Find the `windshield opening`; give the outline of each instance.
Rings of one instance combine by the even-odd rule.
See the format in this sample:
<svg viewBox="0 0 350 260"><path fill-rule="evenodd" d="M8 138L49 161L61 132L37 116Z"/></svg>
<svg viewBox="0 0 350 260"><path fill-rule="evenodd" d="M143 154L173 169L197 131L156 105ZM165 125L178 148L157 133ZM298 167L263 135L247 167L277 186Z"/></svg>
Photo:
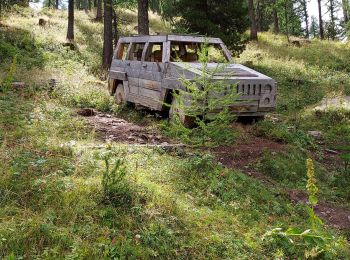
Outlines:
<svg viewBox="0 0 350 260"><path fill-rule="evenodd" d="M224 63L229 61L229 60L220 44L207 43L189 42L180 42L172 41L170 48L171 52L170 53L170 61L177 62L191 62L196 63L200 62L200 52L202 51L202 47L206 45L208 59L208 63Z"/></svg>

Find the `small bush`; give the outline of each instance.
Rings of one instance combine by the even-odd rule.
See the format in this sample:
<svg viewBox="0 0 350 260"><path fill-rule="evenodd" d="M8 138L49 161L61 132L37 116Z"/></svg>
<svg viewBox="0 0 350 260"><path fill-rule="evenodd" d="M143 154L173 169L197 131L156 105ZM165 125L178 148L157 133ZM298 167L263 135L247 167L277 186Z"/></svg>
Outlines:
<svg viewBox="0 0 350 260"><path fill-rule="evenodd" d="M168 135L177 137L188 143L196 145L214 145L226 143L232 143L236 136L230 125L235 119L234 114L229 110L229 106L235 103L238 97L235 87L222 87L226 84L224 80L219 80L213 79L216 75L224 70L227 64L222 65L218 64L214 67L210 68L209 63L209 47L205 44L198 53L201 66L200 73L192 79L187 78L184 76L179 79L185 88L184 90L180 89L173 93L173 97L176 101L173 105L174 113L174 117L171 121L169 126L165 128ZM182 122L185 116L191 123ZM197 126L194 128L188 128L194 125Z"/></svg>
<svg viewBox="0 0 350 260"><path fill-rule="evenodd" d="M132 200L131 188L130 184L126 178L127 170L123 160L120 153L114 149L108 144L105 151L98 156L104 161L105 169L103 173L101 182L104 195L104 199L116 206L126 206L130 204Z"/></svg>

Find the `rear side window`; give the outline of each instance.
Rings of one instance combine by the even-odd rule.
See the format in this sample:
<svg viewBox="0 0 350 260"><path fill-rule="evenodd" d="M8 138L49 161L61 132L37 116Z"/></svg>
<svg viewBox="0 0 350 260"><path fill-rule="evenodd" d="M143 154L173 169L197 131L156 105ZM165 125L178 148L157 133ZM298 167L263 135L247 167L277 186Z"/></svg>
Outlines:
<svg viewBox="0 0 350 260"><path fill-rule="evenodd" d="M162 62L163 54L163 43L149 43L149 45L146 54L145 61L152 62Z"/></svg>
<svg viewBox="0 0 350 260"><path fill-rule="evenodd" d="M116 59L123 60L125 60L127 56L127 52L130 44L128 43L121 43L119 47L116 54Z"/></svg>
<svg viewBox="0 0 350 260"><path fill-rule="evenodd" d="M141 61L143 50L145 46L145 43L134 43L131 48L130 54L129 56L129 60L137 61Z"/></svg>

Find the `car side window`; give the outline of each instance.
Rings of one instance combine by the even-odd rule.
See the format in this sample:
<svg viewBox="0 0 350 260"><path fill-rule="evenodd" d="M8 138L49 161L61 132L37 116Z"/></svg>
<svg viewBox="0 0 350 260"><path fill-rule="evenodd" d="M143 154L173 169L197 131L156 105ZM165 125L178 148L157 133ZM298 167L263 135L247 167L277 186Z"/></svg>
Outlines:
<svg viewBox="0 0 350 260"><path fill-rule="evenodd" d="M159 42L161 43L149 43L149 45L146 54L145 61L150 62L162 62L163 56L163 43Z"/></svg>
<svg viewBox="0 0 350 260"><path fill-rule="evenodd" d="M125 60L127 56L127 52L130 44L128 43L121 43L116 53L116 59L123 60Z"/></svg>
<svg viewBox="0 0 350 260"><path fill-rule="evenodd" d="M145 46L145 43L133 43L131 49L129 56L129 60L136 61L141 61L142 57L143 50Z"/></svg>

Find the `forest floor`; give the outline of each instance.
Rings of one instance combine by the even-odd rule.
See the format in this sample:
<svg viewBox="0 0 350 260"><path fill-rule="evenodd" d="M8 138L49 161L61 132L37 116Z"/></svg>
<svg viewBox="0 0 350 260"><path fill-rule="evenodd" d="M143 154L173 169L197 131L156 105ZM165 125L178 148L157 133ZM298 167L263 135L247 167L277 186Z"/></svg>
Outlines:
<svg viewBox="0 0 350 260"><path fill-rule="evenodd" d="M310 229L306 207L306 158L314 159L319 201L314 211L325 220L324 237L331 237L330 256L322 253L322 257L345 259L349 257L350 221L350 175L341 156L350 152L350 132L349 113L344 110L331 110L318 114L313 110L325 98L350 94L349 60L350 46L344 43L313 40L298 47L288 45L283 37L264 33L259 35L259 43L248 44L238 61L274 78L278 83L278 109L263 121L252 125L234 124L232 128L238 136L233 144L216 147L190 147L175 136L171 136L161 127L168 122L153 113L116 106L106 90L105 72L100 69L103 25L90 21L94 13L76 12L75 51L65 46L66 12L45 9L40 12L18 8L0 22L0 82L7 78L26 83L26 87L19 90L4 89L0 94L0 258L33 258L50 259L71 258L194 258L198 259L217 258L259 259L272 258L301 258L314 250L298 240L292 243L284 237L272 238L264 235L275 228L306 230ZM107 200L102 176L121 161L126 170L126 176L117 198ZM131 33L137 22L135 13L128 10L119 10L121 33ZM170 30L156 15L151 14L152 31ZM37 25L39 17L50 17L50 26L44 29ZM53 90L48 83L53 79L57 82ZM310 136L309 131L320 133L317 137Z"/></svg>
<svg viewBox="0 0 350 260"><path fill-rule="evenodd" d="M200 148L211 152L215 157L217 162L229 168L238 169L249 176L257 179L265 185L269 186L278 185L278 183L259 171L256 166L261 158L262 154L267 152L273 154L280 152L284 152L288 149L285 144L254 135L250 125L243 125L239 124L238 126L244 129L244 138L236 142L230 146L219 146L209 149L204 147ZM115 142L132 145L145 145L149 147L153 145L167 147L172 147L170 143L174 140L164 137L156 130L151 131L144 126L140 126L136 124L114 116L110 114L96 112L92 110L92 113L84 113L88 118L88 122L95 130L99 138L106 142ZM320 201L315 208L315 213L329 225L338 229L350 229L350 208L337 207L325 201ZM308 203L308 194L304 191L293 189L287 189L286 192L293 203ZM178 146L175 143L174 147L181 147L185 148L185 145ZM336 161L340 161L339 154ZM333 155L333 161L335 160Z"/></svg>

